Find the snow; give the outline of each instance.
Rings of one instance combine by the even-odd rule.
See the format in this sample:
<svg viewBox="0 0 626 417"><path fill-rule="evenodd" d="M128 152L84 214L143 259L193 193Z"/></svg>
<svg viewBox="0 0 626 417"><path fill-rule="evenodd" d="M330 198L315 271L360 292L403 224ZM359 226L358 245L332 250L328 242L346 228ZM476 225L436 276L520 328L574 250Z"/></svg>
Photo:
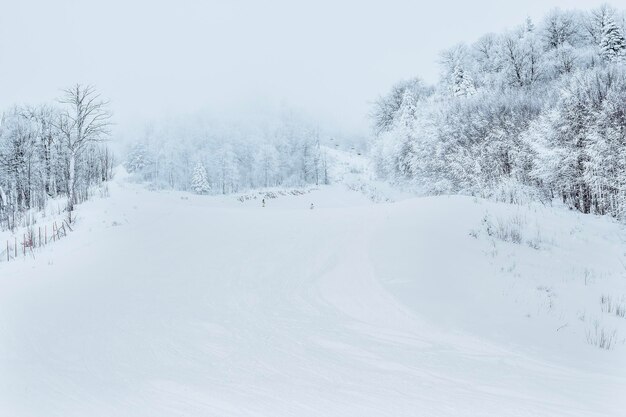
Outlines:
<svg viewBox="0 0 626 417"><path fill-rule="evenodd" d="M615 303L626 304L625 227L610 219L574 213L559 207L506 205L468 197L425 197L375 204L370 197L341 185L321 186L298 195L284 193L261 204L261 193L241 202L234 196L201 196L180 192L152 192L119 176L109 187L111 196L80 204L74 233L28 258L0 264L0 415L13 416L459 416L620 416L626 406L626 318L602 310L601 295L610 295ZM586 342L595 324L617 335L611 349L605 350ZM518 244L500 239L497 230L517 227L521 236Z"/></svg>

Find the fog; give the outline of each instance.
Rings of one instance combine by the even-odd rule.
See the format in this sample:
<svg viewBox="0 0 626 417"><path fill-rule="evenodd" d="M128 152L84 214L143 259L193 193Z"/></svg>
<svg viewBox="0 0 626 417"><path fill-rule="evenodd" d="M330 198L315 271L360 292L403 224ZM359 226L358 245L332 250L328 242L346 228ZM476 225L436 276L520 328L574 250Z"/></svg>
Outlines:
<svg viewBox="0 0 626 417"><path fill-rule="evenodd" d="M157 119L201 112L240 118L266 107L294 106L319 121L357 132L365 132L369 124L366 117L369 103L399 79L417 75L432 83L438 79L438 51L461 41L471 41L486 32L503 30L520 23L520 15L538 19L553 7L590 9L602 2L586 1L529 0L522 2L509 2L481 0L470 2L447 1L427 2L390 0L386 1L342 1L319 0L314 2L233 0L229 1L152 0L91 2L67 0L47 1L3 1L0 6L0 108L22 103L38 103L53 100L62 88L77 82L93 84L110 100L118 132ZM615 7L623 8L626 2L611 2Z"/></svg>

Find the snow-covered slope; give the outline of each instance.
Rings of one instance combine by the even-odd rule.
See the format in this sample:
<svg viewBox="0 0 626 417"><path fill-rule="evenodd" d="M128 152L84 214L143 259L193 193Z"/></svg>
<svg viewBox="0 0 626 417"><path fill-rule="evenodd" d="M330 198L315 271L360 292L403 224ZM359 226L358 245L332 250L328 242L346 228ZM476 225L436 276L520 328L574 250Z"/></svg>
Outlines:
<svg viewBox="0 0 626 417"><path fill-rule="evenodd" d="M278 195L262 207L259 198L208 197L177 193L156 193L121 181L111 184L111 197L82 204L75 232L29 259L0 264L0 416L47 416L615 416L623 415L626 404L626 319L617 312L626 305L625 228L609 220L549 208L512 206L463 197L419 198L374 205L368 197L340 186L324 187L299 195ZM612 337L609 351L594 345L602 333Z"/></svg>

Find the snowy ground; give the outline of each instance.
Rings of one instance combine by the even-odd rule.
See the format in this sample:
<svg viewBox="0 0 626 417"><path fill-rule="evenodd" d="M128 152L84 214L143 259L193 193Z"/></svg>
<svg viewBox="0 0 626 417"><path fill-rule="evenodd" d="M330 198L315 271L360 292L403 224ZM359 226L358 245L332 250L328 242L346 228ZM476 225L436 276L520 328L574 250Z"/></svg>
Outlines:
<svg viewBox="0 0 626 417"><path fill-rule="evenodd" d="M324 187L299 195L279 195L262 208L259 198L205 197L181 193L152 192L120 180L110 185L111 197L82 204L75 232L29 259L0 264L0 416L34 416L515 416L622 416L626 407L626 318L619 313L626 305L626 230L613 221L551 208L511 206L463 197L417 198L375 205L367 196L340 186ZM610 350L598 348L601 334L611 338Z"/></svg>

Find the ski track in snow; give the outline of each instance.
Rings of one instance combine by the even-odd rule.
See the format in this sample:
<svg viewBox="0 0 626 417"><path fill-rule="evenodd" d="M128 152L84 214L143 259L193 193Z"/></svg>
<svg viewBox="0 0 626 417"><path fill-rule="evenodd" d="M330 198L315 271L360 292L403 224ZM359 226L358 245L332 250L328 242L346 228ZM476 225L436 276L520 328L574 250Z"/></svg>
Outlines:
<svg viewBox="0 0 626 417"><path fill-rule="evenodd" d="M391 204L372 204L361 194L330 186L304 195L271 199L263 209L258 199L240 203L233 197L202 197L179 193L153 192L119 180L111 185L111 198L89 202L80 207L76 231L30 259L0 264L0 416L461 416L620 416L626 405L626 346L622 343L609 352L585 344L582 324L572 323L567 309L545 311L535 305L535 284L528 285L500 267L517 248L500 243L498 255L489 255L490 242L467 236L472 226L479 227L484 210L508 210L501 205L459 197L413 199ZM615 223L563 212L564 222L596 224L621 231ZM531 248L520 248L513 269L531 277L534 271L523 255L534 256ZM556 248L544 256L559 266L559 256L573 256ZM624 251L617 241L606 243L617 254ZM561 334L553 330L565 319L569 324ZM459 218L459 207L469 213Z"/></svg>

